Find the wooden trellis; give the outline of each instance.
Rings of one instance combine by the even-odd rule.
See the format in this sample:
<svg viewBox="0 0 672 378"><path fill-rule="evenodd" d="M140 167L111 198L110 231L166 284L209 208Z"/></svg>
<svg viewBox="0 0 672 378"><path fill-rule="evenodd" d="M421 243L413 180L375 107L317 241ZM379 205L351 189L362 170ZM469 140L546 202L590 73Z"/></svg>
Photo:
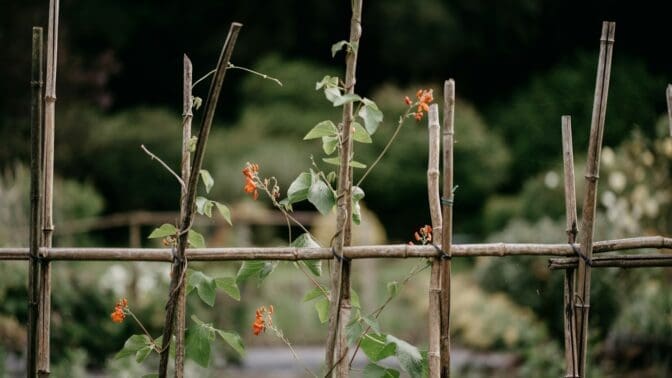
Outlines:
<svg viewBox="0 0 672 378"><path fill-rule="evenodd" d="M351 106L344 106L341 140L343 155L339 177L337 233L333 248L218 248L186 249L186 231L190 227L194 211L195 186L203 155L217 99L241 24L233 23L223 48L210 92L193 160L186 146L191 134L191 64L185 55L182 181L180 224L181 235L176 249L158 248L52 248L52 225L55 89L58 30L58 0L51 0L49 18L46 64L46 91L43 91L44 62L42 28L33 28L31 131L30 248L0 248L0 260L27 260L29 264L27 373L31 376L49 376L50 300L51 296L50 265L51 261L159 261L172 263L172 278L163 340L175 333L177 349L176 366L183 360L184 312L184 273L186 261L299 260L333 260L335 267L332 286L331 313L326 352L327 375L348 376L348 351L344 339L344 326L350 310L350 267L356 258L430 258L432 262L429 289L429 372L431 377L450 376L450 275L452 258L484 256L551 256L550 269L565 269L564 298L566 377L584 377L586 370L587 342L591 269L605 267L627 268L672 266L672 255L664 254L592 256L606 252L639 249L672 249L672 239L660 236L601 241L593 241L600 154L605 118L614 35L614 23L603 23L586 175L587 187L583 203L583 217L579 228L576 210L575 185L570 116L562 116L563 146L568 244L522 244L518 243L452 244L453 162L453 144L455 101L455 82L449 79L444 85L443 122L442 138L438 105L431 105L429 113L428 193L435 245L396 245L350 246L350 202L352 175L349 165ZM358 43L361 34L361 0L353 1L350 42ZM347 53L346 92L354 93L357 48ZM672 85L666 91L672 132ZM160 376L166 376L167 349L162 355ZM443 195L439 188L439 176L443 180ZM176 368L176 376L182 376L182 369ZM443 171L439 169L439 160L443 160Z"/></svg>

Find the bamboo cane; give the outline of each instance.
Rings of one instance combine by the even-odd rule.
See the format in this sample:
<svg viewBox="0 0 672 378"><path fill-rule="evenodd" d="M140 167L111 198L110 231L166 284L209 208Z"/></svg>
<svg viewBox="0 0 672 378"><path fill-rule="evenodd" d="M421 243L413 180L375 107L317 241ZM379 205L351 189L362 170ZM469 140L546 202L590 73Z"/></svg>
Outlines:
<svg viewBox="0 0 672 378"><path fill-rule="evenodd" d="M596 210L597 184L599 172L600 153L601 149L607 103L615 29L615 22L603 22L602 31L591 127L585 179L587 183L584 195L580 243L582 252L587 259L579 261L577 280L578 280L575 306L578 310L576 327L579 363L579 376L585 377L586 373L588 326L590 299L590 290L591 270L586 261L592 258L593 250L593 232Z"/></svg>
<svg viewBox="0 0 672 378"><path fill-rule="evenodd" d="M441 377L449 377L451 364L450 345L450 319L451 297L451 259L453 255L452 234L452 207L454 198L453 187L453 161L454 127L455 89L454 80L450 79L444 83L444 116L443 139L443 197L441 202L443 206L442 247L444 252L448 258L442 258L441 265Z"/></svg>
<svg viewBox="0 0 672 378"><path fill-rule="evenodd" d="M296 261L303 260L333 260L333 251L329 248L307 248L285 247L273 248L255 247L235 248L212 248L186 249L186 257L191 261L225 261L270 260ZM129 261L172 262L171 248L68 248L39 248L39 255L42 259L52 261ZM452 244L451 249L452 258L523 256L552 257L573 257L577 255L570 244L499 243L487 243L483 244ZM434 246L410 246L406 244L392 245L349 246L343 248L343 255L349 259L378 258L424 258L441 256ZM597 253L641 249L672 249L672 239L660 236L650 236L594 242L593 252ZM30 260L29 248L0 248L0 260L10 261L15 260ZM573 244L575 250L581 247L577 244Z"/></svg>
<svg viewBox="0 0 672 378"><path fill-rule="evenodd" d="M569 244L574 244L578 233L577 224L577 217L575 183L574 165L572 139L571 124L571 116L566 116L561 117L563 149L564 187L566 211L566 231ZM563 297L564 320L565 354L566 378L574 378L578 377L576 341L574 337L575 333L575 322L573 297L575 281L575 269L567 269L564 274Z"/></svg>
<svg viewBox="0 0 672 378"><path fill-rule="evenodd" d="M58 43L59 0L50 0L50 4L47 37L46 77L44 103L43 173L44 177L43 185L44 197L43 201L42 228L43 235L41 245L45 247L52 247L54 227L53 220L54 145L55 135L55 114ZM51 304L51 267L48 261L41 262L40 275L39 323L38 336L38 376L49 376L50 366L50 326Z"/></svg>
<svg viewBox="0 0 672 378"><path fill-rule="evenodd" d="M334 253L341 258L335 258L332 274L332 297L329 320L329 329L327 337L325 352L325 365L328 376L347 377L349 373L348 350L345 334L345 325L349 318L351 309L350 292L350 262L343 257L343 248L350 244L351 218L352 172L350 166L350 160L352 152L351 126L353 121L353 105L351 101L343 105L341 133L339 178L338 183L336 234L334 238ZM349 41L351 47L346 50L345 94L353 94L356 78L357 53L362 31L361 22L362 0L353 0Z"/></svg>
<svg viewBox="0 0 672 378"><path fill-rule="evenodd" d="M672 84L668 84L666 92L667 105L668 109L668 118L669 124L670 136L672 136Z"/></svg>
<svg viewBox="0 0 672 378"><path fill-rule="evenodd" d="M230 60L238 34L243 24L233 22L231 25L218 62L216 71L211 83L196 147L194 154L194 158L187 187L187 195L184 203L187 207L181 208L181 214L185 214L180 225L180 232L177 239L177 245L173 259L169 297L166 307L166 312L163 336L167 346L172 338L175 321L175 315L180 287L186 285L186 259L185 252L188 242L188 234L194 214L195 201L199 172L202 166L207 141L214 117L216 107L226 73L226 69ZM167 368L170 348L163 348L161 355L159 367L159 377L164 378L167 374ZM175 375L184 374L180 372Z"/></svg>
<svg viewBox="0 0 672 378"><path fill-rule="evenodd" d="M441 207L439 189L439 164L441 139L438 109L438 105L434 104L430 106L428 117L428 124L429 144L427 178L429 206L432 223L432 242L437 245L442 245L441 233L442 223ZM433 257L431 261L431 268L429 288L428 333L429 337L428 356L428 377L439 377L441 370L440 350L441 346L441 300L440 296L441 290L441 257Z"/></svg>
<svg viewBox="0 0 672 378"><path fill-rule="evenodd" d="M31 111L30 115L31 129L31 158L30 169L31 173L30 196L30 226L29 241L30 245L29 254L28 305L28 326L27 375L34 378L38 372L39 344L38 329L40 288L39 273L40 266L39 259L39 249L41 242L40 231L42 219L42 166L43 160L42 151L42 132L43 110L42 102L43 82L43 29L39 27L33 27L32 32L31 86Z"/></svg>
<svg viewBox="0 0 672 378"><path fill-rule="evenodd" d="M182 147L181 175L183 182L188 182L191 168L190 159L189 143L191 136L191 126L193 117L192 106L192 85L193 69L192 64L187 55L183 55L183 114ZM185 285L180 285L178 293L178 299L176 319L176 331L175 378L182 378L184 374L185 342L184 338L186 323L186 294ZM181 203L180 224L182 224L187 216L184 211L187 207L187 192L185 187L181 187Z"/></svg>
<svg viewBox="0 0 672 378"><path fill-rule="evenodd" d="M625 255L603 256L592 258L592 267L608 267L631 268L658 267L667 267L672 266L672 254L657 254L645 255L637 254L635 255ZM549 260L549 269L555 270L558 269L572 269L578 265L578 258L573 257L571 258L554 258Z"/></svg>

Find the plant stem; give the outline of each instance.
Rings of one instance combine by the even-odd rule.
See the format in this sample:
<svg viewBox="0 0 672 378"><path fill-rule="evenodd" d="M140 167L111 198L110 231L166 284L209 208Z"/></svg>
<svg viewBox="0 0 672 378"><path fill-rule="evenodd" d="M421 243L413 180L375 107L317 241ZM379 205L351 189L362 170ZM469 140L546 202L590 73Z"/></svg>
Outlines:
<svg viewBox="0 0 672 378"><path fill-rule="evenodd" d="M152 160L156 160L167 170L177 179L181 186L183 190L187 190L184 182L180 176L174 171L162 160L154 154L151 152L142 144L141 149L149 155L152 159Z"/></svg>
<svg viewBox="0 0 672 378"><path fill-rule="evenodd" d="M267 80L270 80L276 83L280 86L283 86L282 82L278 79L254 70L245 67L239 66L237 66L231 63L230 62L226 69L236 69L251 73L260 77Z"/></svg>
<svg viewBox="0 0 672 378"><path fill-rule="evenodd" d="M360 187L364 180L387 152L398 135L404 123L404 120L409 116L412 105L404 114L403 116L400 116L397 126L393 134L386 144L384 148L374 161L368 168L362 176L357 182L356 186Z"/></svg>

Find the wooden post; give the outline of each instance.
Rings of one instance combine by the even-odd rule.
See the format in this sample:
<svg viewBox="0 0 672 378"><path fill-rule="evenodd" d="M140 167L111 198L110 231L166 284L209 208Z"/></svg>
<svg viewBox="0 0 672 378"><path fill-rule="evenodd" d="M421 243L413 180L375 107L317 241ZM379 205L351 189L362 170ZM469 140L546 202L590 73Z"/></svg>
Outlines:
<svg viewBox="0 0 672 378"><path fill-rule="evenodd" d="M180 225L176 248L174 252L169 295L167 304L163 335L166 345L171 341L174 330L180 287L186 285L186 260L185 253L188 243L188 232L191 227L194 214L195 202L199 172L202 166L207 142L220 92L222 87L228 65L242 24L234 22L231 26L221 52L215 73L212 80L205 106L192 166L186 187L187 197L183 202L187 206L181 209L181 214L185 214ZM159 373L160 378L166 378L170 348L163 348L160 358Z"/></svg>
<svg viewBox="0 0 672 378"><path fill-rule="evenodd" d="M441 348L440 352L441 360L441 377L449 377L451 360L450 349L451 270L452 244L452 208L454 199L453 186L453 161L455 94L455 83L453 79L449 79L444 84L444 114L443 137L443 196L441 200L443 211L442 217L443 221L442 230L442 248L447 257L441 260Z"/></svg>
<svg viewBox="0 0 672 378"><path fill-rule="evenodd" d="M54 170L54 151L56 84L58 40L59 0L50 0L50 4L47 37L46 78L44 99L43 164L43 186L44 194L43 198L42 231L43 232L41 246L46 247L52 247L54 226L53 221L53 192ZM51 304L51 267L49 261L42 261L40 271L39 323L38 334L38 373L40 377L49 376L50 368L50 326Z"/></svg>
<svg viewBox="0 0 672 378"><path fill-rule="evenodd" d="M33 27L32 32L31 86L31 111L30 115L31 129L31 158L30 169L31 173L30 196L30 226L29 241L30 249L28 295L28 331L27 370L27 377L36 377L38 368L38 358L39 344L38 331L40 283L39 278L39 250L41 238L40 231L42 219L42 166L43 160L42 135L43 108L42 103L43 81L43 29L39 27Z"/></svg>
<svg viewBox="0 0 672 378"><path fill-rule="evenodd" d="M193 69L192 64L187 55L183 55L183 117L181 174L183 182L189 182L190 172L191 167L190 160L189 142L191 137L191 126L193 117L192 106L192 85ZM185 341L184 338L186 323L186 294L185 285L181 285L178 294L178 301L176 319L176 344L175 377L180 378L184 376ZM187 215L184 211L187 207L187 189L183 187L181 191L181 204L180 223L184 222Z"/></svg>
<svg viewBox="0 0 672 378"><path fill-rule="evenodd" d="M566 115L561 117L563 147L564 187L566 211L566 231L569 244L574 244L578 233L577 224L576 196L571 124L571 116ZM573 297L575 281L575 269L565 269L564 276L563 295L565 350L565 354L566 378L578 378L577 351L575 336L575 327L574 304Z"/></svg>
<svg viewBox="0 0 672 378"><path fill-rule="evenodd" d="M586 377L587 350L591 270L590 263L593 252L593 231L595 219L600 157L607 103L615 29L615 22L603 22L600 49L589 144L585 177L587 182L584 195L580 241L580 252L583 257L579 261L577 281L577 291L575 299L575 306L577 310L577 323L576 330L578 335L577 339L579 362L579 377Z"/></svg>
<svg viewBox="0 0 672 378"><path fill-rule="evenodd" d="M441 143L438 104L430 105L428 116L428 126L429 144L427 178L429 206L432 223L432 241L435 245L442 246L442 220L439 184L439 172L440 148ZM431 257L431 267L429 288L428 333L429 337L428 354L428 374L430 378L440 376L441 368L440 350L441 344L441 256Z"/></svg>
<svg viewBox="0 0 672 378"><path fill-rule="evenodd" d="M668 118L669 124L670 136L672 136L672 84L668 84L667 90L666 91L666 95L668 111Z"/></svg>
<svg viewBox="0 0 672 378"><path fill-rule="evenodd" d="M325 351L325 366L327 370L327 376L347 377L349 373L348 349L345 334L345 326L350 316L351 309L350 290L350 262L344 258L343 247L350 244L351 218L352 174L350 166L350 161L352 149L351 127L353 120L353 105L351 101L343 105L341 131L340 164L337 197L337 228L333 246L335 254L339 257L335 259L333 266L332 283L332 294L329 321L329 329ZM348 48L346 54L345 94L353 94L356 80L357 48ZM362 32L361 22L362 6L362 0L353 0L349 42L358 47Z"/></svg>

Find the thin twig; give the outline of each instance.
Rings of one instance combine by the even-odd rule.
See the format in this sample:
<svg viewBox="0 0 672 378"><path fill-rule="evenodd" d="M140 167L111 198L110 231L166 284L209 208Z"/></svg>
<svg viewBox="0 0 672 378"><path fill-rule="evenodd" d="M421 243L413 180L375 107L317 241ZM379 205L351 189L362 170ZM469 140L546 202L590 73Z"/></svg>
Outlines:
<svg viewBox="0 0 672 378"><path fill-rule="evenodd" d="M180 185L183 189L187 189L184 182L180 176L173 170L162 160L157 156L151 152L142 144L141 149L150 156L152 160L156 160L170 173L177 179Z"/></svg>
<svg viewBox="0 0 672 378"><path fill-rule="evenodd" d="M227 69L236 69L244 71L253 74L262 78L268 80L272 81L276 83L280 86L283 86L282 82L278 79L254 70L245 67L239 66L237 66L229 62Z"/></svg>

